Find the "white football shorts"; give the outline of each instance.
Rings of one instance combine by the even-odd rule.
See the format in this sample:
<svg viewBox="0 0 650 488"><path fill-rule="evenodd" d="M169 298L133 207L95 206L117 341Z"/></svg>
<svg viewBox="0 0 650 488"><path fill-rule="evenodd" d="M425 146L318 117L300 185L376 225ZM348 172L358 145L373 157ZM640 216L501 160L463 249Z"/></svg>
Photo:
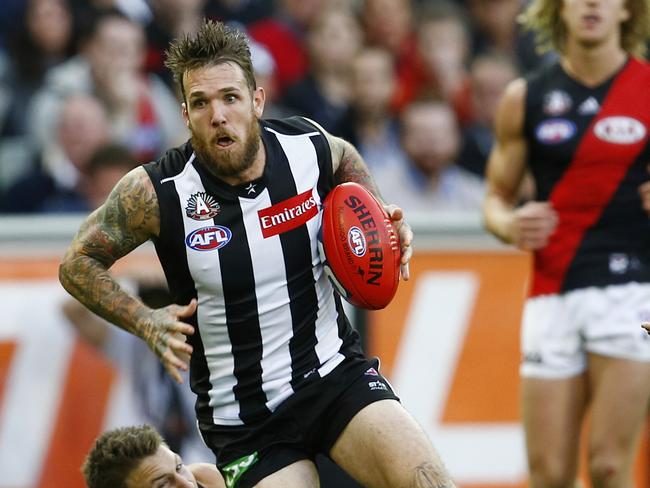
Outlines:
<svg viewBox="0 0 650 488"><path fill-rule="evenodd" d="M650 321L650 284L633 282L621 285L611 285L603 288L591 287L571 291L558 295L545 295L527 299L524 309L521 337L522 363L520 369L521 376L543 378L567 378L584 372L587 367L587 353L646 362L650 362L650 336L641 326L641 322Z"/></svg>

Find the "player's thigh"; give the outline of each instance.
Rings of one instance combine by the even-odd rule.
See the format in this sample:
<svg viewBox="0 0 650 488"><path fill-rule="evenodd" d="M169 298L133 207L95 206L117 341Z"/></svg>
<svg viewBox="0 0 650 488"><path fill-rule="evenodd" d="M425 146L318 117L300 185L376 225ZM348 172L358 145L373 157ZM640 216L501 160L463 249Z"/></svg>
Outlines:
<svg viewBox="0 0 650 488"><path fill-rule="evenodd" d="M526 437L526 443L529 463L533 471L541 470L553 479L573 478L577 467L577 456L582 420L584 416L587 400L587 382L584 373L573 377L549 379L545 378L523 377L521 385L521 401L523 421Z"/></svg>
<svg viewBox="0 0 650 488"><path fill-rule="evenodd" d="M319 488L319 477L314 463L309 460L300 460L279 470L265 478L254 486L257 488Z"/></svg>
<svg viewBox="0 0 650 488"><path fill-rule="evenodd" d="M444 487L452 486L445 469L427 436L409 413L395 400L382 400L366 406L353 417L331 449L330 456L341 467L364 486L369 488L427 486L423 484L417 484L418 478L435 480L434 486Z"/></svg>
<svg viewBox="0 0 650 488"><path fill-rule="evenodd" d="M590 443L592 452L606 451L615 455L630 456L634 453L637 439L647 414L650 397L650 363L608 357L592 354L590 358L590 381L592 392Z"/></svg>

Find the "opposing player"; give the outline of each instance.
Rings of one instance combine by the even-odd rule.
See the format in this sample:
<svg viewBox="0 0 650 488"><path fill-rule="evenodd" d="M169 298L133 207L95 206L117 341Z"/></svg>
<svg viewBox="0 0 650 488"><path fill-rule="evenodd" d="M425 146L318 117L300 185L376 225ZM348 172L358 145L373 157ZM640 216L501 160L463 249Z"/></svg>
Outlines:
<svg viewBox="0 0 650 488"><path fill-rule="evenodd" d="M97 440L86 458L82 469L88 488L114 488L118 487L135 488L220 488L225 487L222 476L213 464L201 463L184 465L179 455L170 450L158 432L148 425L119 428L105 432Z"/></svg>
<svg viewBox="0 0 650 488"><path fill-rule="evenodd" d="M118 184L105 204L88 218L73 241L60 267L60 280L68 291L97 314L144 339L174 378L185 365L181 354L190 353L191 387L197 396L196 411L203 437L215 453L228 487L318 487L318 476L312 458L323 452L364 485L375 487L445 487L453 485L429 439L399 403L388 382L379 374L377 361L364 359L357 338L324 274L317 246L322 200L336 183L355 180L379 196L370 174L355 148L303 118L261 122L265 93L255 82L245 36L219 23L206 22L196 34L171 44L166 62L179 81L183 97L182 113L192 134L191 141L166 153L160 160L133 171ZM120 289L107 270L118 259L151 238L154 242L176 304L154 311ZM401 239L403 274L407 279L412 234L396 205L387 208ZM179 332L190 336L188 345L176 336Z"/></svg>
<svg viewBox="0 0 650 488"><path fill-rule="evenodd" d="M522 407L532 487L572 487L576 476L581 425L589 408L589 470L593 487L633 487L632 470L638 440L650 396L650 341L639 325L650 304L650 227L638 191L648 179L650 112L650 67L633 56L642 53L650 28L648 0L533 0L523 15L523 22L560 53L559 61L543 67L526 78L514 81L505 92L497 118L497 143L490 157L487 173L489 187L484 209L487 229L505 241L535 253L531 295L525 306L522 330ZM518 191L527 168L536 180L536 200L517 207Z"/></svg>

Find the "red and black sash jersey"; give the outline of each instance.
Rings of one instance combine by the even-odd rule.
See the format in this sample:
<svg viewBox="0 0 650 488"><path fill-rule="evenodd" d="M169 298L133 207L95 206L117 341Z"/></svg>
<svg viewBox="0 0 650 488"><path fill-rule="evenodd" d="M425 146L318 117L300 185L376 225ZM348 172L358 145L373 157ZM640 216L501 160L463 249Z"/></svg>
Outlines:
<svg viewBox="0 0 650 488"><path fill-rule="evenodd" d="M650 179L647 166L650 162L650 65L631 58L611 79L596 87L587 87L570 77L558 63L545 66L527 78L527 89L524 132L528 145L528 163L536 183L538 201L550 201L559 216L559 223L547 246L535 254L531 296L563 292L584 287L650 281L650 222L641 205L638 186Z"/></svg>

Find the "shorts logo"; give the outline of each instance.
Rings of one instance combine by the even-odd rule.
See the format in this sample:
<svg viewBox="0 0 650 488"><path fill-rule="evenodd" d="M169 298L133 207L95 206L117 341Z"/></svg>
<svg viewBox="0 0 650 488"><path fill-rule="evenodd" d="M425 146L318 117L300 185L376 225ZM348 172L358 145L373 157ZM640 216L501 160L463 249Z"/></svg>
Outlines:
<svg viewBox="0 0 650 488"><path fill-rule="evenodd" d="M215 199L215 198L205 192L197 192L189 197L185 210L188 217L194 220L205 220L213 218L220 213L220 205Z"/></svg>
<svg viewBox="0 0 650 488"><path fill-rule="evenodd" d="M262 210L258 211L258 216L263 237L266 238L289 231L302 225L318 214L318 205L313 195L313 190L311 189L300 194L285 200Z"/></svg>
<svg viewBox="0 0 650 488"><path fill-rule="evenodd" d="M369 381L368 385L371 391L378 391L376 390L388 391L388 387L387 386L384 382L378 380L376 381Z"/></svg>
<svg viewBox="0 0 650 488"><path fill-rule="evenodd" d="M575 123L565 119L550 119L538 125L535 131L536 136L539 141L544 144L558 144L572 138L576 131Z"/></svg>
<svg viewBox="0 0 650 488"><path fill-rule="evenodd" d="M232 236L232 232L228 228L221 226L207 226L195 230L186 237L185 242L187 246L194 250L201 251L209 251L221 248L228 243Z"/></svg>
<svg viewBox="0 0 650 488"><path fill-rule="evenodd" d="M379 374L377 370L374 368L372 367L368 369L364 374L368 376L379 376Z"/></svg>
<svg viewBox="0 0 650 488"><path fill-rule="evenodd" d="M354 226L349 229L348 234L348 241L350 248L354 254L358 257L362 257L366 252L366 242L365 237L362 231L358 227Z"/></svg>
<svg viewBox="0 0 650 488"><path fill-rule="evenodd" d="M259 459L258 453L257 451L252 454L247 456L244 456L232 462L221 468L224 475L225 481L227 488L233 488L244 473Z"/></svg>
<svg viewBox="0 0 650 488"><path fill-rule="evenodd" d="M613 116L604 118L596 123L594 127L594 132L597 137L604 141L616 144L633 144L642 140L646 135L647 131L645 125L639 121L633 118L624 116Z"/></svg>

